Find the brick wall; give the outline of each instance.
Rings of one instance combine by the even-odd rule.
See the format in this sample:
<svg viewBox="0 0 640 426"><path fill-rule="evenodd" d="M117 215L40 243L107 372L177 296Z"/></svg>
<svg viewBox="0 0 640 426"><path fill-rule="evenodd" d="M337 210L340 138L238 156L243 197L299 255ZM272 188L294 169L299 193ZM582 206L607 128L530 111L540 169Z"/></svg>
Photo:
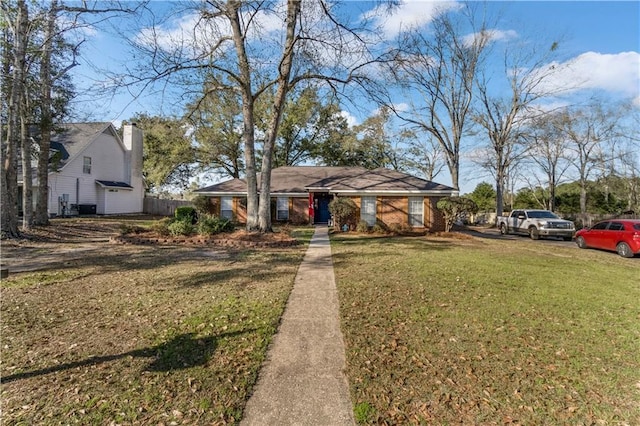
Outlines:
<svg viewBox="0 0 640 426"><path fill-rule="evenodd" d="M407 197L377 197L377 218L386 224L386 225L391 226L392 224L396 224L400 225L408 223L408 201Z"/></svg>
<svg viewBox="0 0 640 426"><path fill-rule="evenodd" d="M408 201L407 197L398 197L378 196L376 204L376 214L377 218L389 226L395 223L400 224L408 224ZM442 214L435 206L440 197L424 197L424 223L427 230L433 232L439 232L444 231L445 227L444 218ZM308 198L295 198L291 197L289 201L289 221L298 224L304 224L309 222L308 209ZM243 197L234 197L233 202L234 214L238 223L246 223L247 214L246 209L246 199ZM360 211L361 201L360 196L352 196L350 197L358 207L353 221L350 221L349 225L354 228L360 220ZM214 209L214 214L220 215L220 197L211 197L211 203Z"/></svg>
<svg viewBox="0 0 640 426"><path fill-rule="evenodd" d="M290 198L289 215L290 222L297 224L305 224L309 223L309 203L308 198Z"/></svg>
<svg viewBox="0 0 640 426"><path fill-rule="evenodd" d="M428 204L428 210L425 204L425 222L430 232L441 232L445 230L445 224L444 217L441 212L437 209L436 205L440 197L433 197L425 200ZM427 211L429 211L429 220L427 223Z"/></svg>
<svg viewBox="0 0 640 426"><path fill-rule="evenodd" d="M247 218L246 197L233 197L233 206L234 218L236 222L242 224L246 224Z"/></svg>

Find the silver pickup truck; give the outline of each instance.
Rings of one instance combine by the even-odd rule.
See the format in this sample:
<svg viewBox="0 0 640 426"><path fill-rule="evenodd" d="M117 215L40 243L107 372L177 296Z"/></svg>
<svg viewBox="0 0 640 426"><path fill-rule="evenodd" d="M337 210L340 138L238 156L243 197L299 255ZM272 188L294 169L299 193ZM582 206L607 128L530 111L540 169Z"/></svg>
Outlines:
<svg viewBox="0 0 640 426"><path fill-rule="evenodd" d="M575 233L575 227L573 222L562 219L552 212L547 210L513 210L509 216L497 216L497 225L501 233L505 235L510 233L525 234L529 235L532 239L536 240L542 237L560 237L567 241L571 241Z"/></svg>

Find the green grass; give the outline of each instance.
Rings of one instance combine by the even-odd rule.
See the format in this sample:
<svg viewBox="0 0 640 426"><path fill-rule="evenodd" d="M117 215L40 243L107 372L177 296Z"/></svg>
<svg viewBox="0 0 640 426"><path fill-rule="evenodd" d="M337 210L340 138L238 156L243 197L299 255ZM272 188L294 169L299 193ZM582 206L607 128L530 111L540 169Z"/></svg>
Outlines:
<svg viewBox="0 0 640 426"><path fill-rule="evenodd" d="M347 353L347 371L359 424L492 424L514 422L520 424L640 424L640 259L623 259L612 253L565 248L548 241L531 242L525 239L510 241L409 238L355 238L339 235L331 238Z"/></svg>
<svg viewBox="0 0 640 426"><path fill-rule="evenodd" d="M2 424L225 424L238 422L278 324L306 246L302 244L293 248L228 251L206 247L167 247L104 245L106 250L90 252L85 258L47 270L12 274L2 281L1 327L2 343ZM312 231L302 230L299 235L307 242Z"/></svg>

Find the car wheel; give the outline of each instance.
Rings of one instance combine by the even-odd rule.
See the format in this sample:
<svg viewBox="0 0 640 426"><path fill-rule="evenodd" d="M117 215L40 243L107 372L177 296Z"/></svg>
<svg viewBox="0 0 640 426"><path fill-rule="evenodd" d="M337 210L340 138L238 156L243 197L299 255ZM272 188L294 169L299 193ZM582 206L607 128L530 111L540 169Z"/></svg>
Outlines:
<svg viewBox="0 0 640 426"><path fill-rule="evenodd" d="M501 224L500 228L500 232L502 235L506 235L508 234L507 227L505 224Z"/></svg>
<svg viewBox="0 0 640 426"><path fill-rule="evenodd" d="M536 227L533 226L529 228L529 234L530 238L534 240L538 240L540 238L538 230Z"/></svg>
<svg viewBox="0 0 640 426"><path fill-rule="evenodd" d="M627 243L621 242L616 246L616 250L619 255L623 257L630 258L634 255Z"/></svg>
<svg viewBox="0 0 640 426"><path fill-rule="evenodd" d="M581 236L580 236L576 238L576 243L579 248L584 249L587 247L586 243L583 237Z"/></svg>

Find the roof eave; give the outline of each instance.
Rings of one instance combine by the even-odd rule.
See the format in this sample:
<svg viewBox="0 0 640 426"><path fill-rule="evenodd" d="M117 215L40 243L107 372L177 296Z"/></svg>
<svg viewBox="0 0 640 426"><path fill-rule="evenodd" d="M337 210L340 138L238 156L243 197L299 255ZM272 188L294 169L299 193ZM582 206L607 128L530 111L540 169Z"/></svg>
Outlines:
<svg viewBox="0 0 640 426"><path fill-rule="evenodd" d="M367 195L388 195L390 196L395 195L399 196L412 195L422 195L445 196L450 196L459 194L457 190L341 190L337 189L329 192L337 194L356 195L364 194Z"/></svg>

